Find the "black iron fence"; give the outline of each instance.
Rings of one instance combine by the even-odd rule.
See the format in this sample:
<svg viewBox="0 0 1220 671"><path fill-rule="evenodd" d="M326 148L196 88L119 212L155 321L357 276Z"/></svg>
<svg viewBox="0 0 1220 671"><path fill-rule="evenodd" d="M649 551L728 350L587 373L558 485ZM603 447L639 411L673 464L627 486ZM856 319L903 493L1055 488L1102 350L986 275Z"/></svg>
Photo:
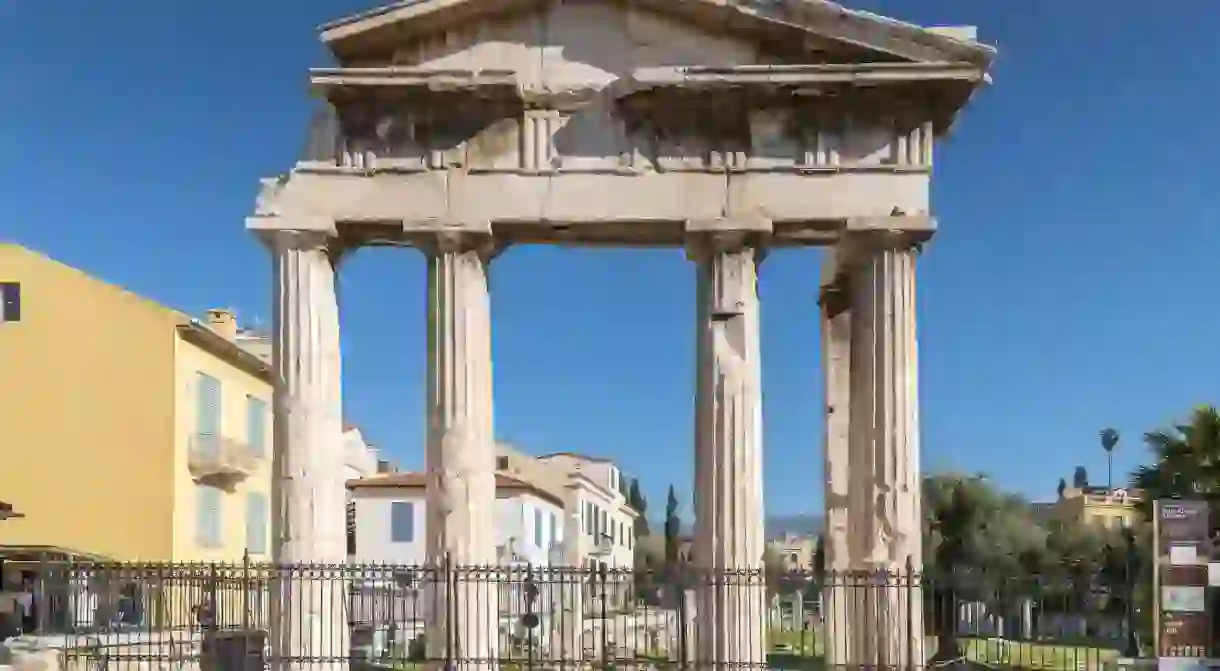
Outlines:
<svg viewBox="0 0 1220 671"><path fill-rule="evenodd" d="M9 635L23 635L93 668L254 669L344 664L366 668L462 667L497 668L715 668L933 667L958 665L1055 670L1099 669L1120 656L1138 653L1145 614L1135 582L1104 575L1012 576L973 571L820 573L743 570L708 572L681 565L645 571L514 566L270 565L244 564L39 564L29 594L11 614L0 614Z"/></svg>

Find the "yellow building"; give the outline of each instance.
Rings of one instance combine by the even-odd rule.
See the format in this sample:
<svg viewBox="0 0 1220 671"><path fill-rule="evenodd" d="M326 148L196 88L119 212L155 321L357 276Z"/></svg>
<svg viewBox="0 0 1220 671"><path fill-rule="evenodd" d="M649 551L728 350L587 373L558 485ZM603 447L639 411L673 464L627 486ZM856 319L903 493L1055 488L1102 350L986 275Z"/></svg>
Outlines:
<svg viewBox="0 0 1220 671"><path fill-rule="evenodd" d="M0 552L7 554L77 554L121 560L239 560L248 549L253 560L261 559L270 551L271 379L268 364L236 345L237 325L231 313L211 310L203 323L14 244L0 244L0 395L0 495L24 516L0 523Z"/></svg>
<svg viewBox="0 0 1220 671"><path fill-rule="evenodd" d="M1115 529L1132 527L1139 519L1138 503L1142 500L1142 492L1135 490L1118 488L1111 490L1104 487L1093 487L1077 488L1071 487L1064 490L1062 496L1053 506L1053 516L1059 520L1087 522Z"/></svg>

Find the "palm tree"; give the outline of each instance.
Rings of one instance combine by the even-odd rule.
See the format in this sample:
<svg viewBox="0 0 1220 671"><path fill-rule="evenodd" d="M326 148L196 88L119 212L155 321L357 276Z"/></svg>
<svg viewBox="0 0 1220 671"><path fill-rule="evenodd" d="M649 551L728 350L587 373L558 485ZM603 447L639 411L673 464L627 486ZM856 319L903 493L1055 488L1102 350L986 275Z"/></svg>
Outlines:
<svg viewBox="0 0 1220 671"><path fill-rule="evenodd" d="M1113 428L1106 428L1100 431L1100 438L1101 444L1107 456L1107 489L1113 491L1113 484L1112 461L1113 453L1119 441L1120 436L1117 430Z"/></svg>
<svg viewBox="0 0 1220 671"><path fill-rule="evenodd" d="M1143 440L1153 454L1154 463L1139 467L1132 475L1132 485L1146 491L1143 501L1146 513L1150 512L1152 501L1164 498L1203 498L1212 502L1212 519L1218 523L1216 506L1220 501L1220 412L1216 407L1206 406L1195 409L1186 424L1146 433Z"/></svg>
<svg viewBox="0 0 1220 671"><path fill-rule="evenodd" d="M1196 408L1184 423L1165 429L1152 431L1144 435L1144 442L1152 453L1153 463L1139 467L1131 476L1132 485L1145 491L1138 501L1138 505L1145 520L1151 520L1156 500L1171 498L1206 500L1209 505L1210 531L1214 540L1220 521L1220 413L1214 405ZM1220 595L1209 595L1209 613L1220 607ZM1152 603L1151 594L1137 592L1134 597L1146 604ZM1149 623L1144 622L1142 627L1149 627ZM1145 560L1141 565L1149 566Z"/></svg>

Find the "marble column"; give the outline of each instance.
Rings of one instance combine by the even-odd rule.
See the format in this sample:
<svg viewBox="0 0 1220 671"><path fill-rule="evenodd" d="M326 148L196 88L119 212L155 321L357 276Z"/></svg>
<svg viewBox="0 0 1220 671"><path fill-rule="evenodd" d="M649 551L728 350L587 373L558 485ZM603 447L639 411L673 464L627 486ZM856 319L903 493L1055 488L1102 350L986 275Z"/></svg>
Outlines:
<svg viewBox="0 0 1220 671"><path fill-rule="evenodd" d="M698 321L696 403L695 507L696 515L693 554L698 573L695 642L696 666L759 668L765 663L763 634L766 618L766 586L761 574L764 545L764 520L762 482L762 425L759 303L756 273L762 250L746 234L717 232L695 236L687 248L697 264Z"/></svg>
<svg viewBox="0 0 1220 671"><path fill-rule="evenodd" d="M823 276L819 302L822 314L821 329L824 373L825 422L824 427L824 518L825 528L824 545L826 574L823 585L823 638L827 668L839 668L853 663L851 618L853 581L852 566L848 545L851 527L850 511L848 506L850 486L849 461L851 330L850 296L842 269L842 251L832 248L827 250L823 263Z"/></svg>
<svg viewBox="0 0 1220 671"><path fill-rule="evenodd" d="M426 472L426 550L429 564L440 567L445 589L436 591L429 608L427 641L432 659L452 659L458 668L489 668L498 660L499 584L486 572L472 569L495 564L495 449L493 423L491 325L488 268L494 251L491 236L444 232L423 247L428 257L428 339Z"/></svg>
<svg viewBox="0 0 1220 671"><path fill-rule="evenodd" d="M842 244L850 259L848 285L851 297L849 485L848 504L851 530L848 543L852 569L869 572L872 577L857 589L863 596L853 600L852 629L855 661L874 668L924 664L923 608L918 573L922 569L920 496L919 439L915 281L916 243L902 233L880 231L854 234Z"/></svg>
<svg viewBox="0 0 1220 671"><path fill-rule="evenodd" d="M269 234L274 257L273 356L274 372L274 462L272 540L273 559L280 564L304 563L341 565L346 561L344 456L342 430L341 367L335 260L322 233L279 231ZM300 571L286 574L276 582L272 638L275 657L296 659L280 668L344 668L349 655L345 584L340 574L306 577Z"/></svg>

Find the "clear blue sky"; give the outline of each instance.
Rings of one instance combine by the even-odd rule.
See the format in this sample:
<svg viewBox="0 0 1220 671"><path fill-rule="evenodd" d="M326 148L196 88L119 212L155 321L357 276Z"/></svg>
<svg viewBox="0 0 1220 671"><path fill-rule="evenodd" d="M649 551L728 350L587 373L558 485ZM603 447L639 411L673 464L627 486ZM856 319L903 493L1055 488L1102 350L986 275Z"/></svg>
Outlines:
<svg viewBox="0 0 1220 671"><path fill-rule="evenodd" d="M1099 482L1106 476L1096 432L1108 424L1122 431L1118 472L1145 455L1137 436L1205 402L1220 402L1220 320L1216 315L1220 244L1216 82L1220 80L1220 19L1212 2L1147 3L1088 0L946 0L940 1L857 0L854 5L924 23L971 23L1002 50L993 88L980 95L938 157L934 204L943 227L922 261L920 291L925 469L981 471L1032 496L1050 496L1058 479L1083 462ZM0 83L5 93L0 119L0 235L193 314L214 306L234 306L245 321L269 317L269 257L242 228L260 177L286 170L302 145L309 106L304 85L306 69L326 62L313 30L316 24L371 5L370 0L178 0L135 2L9 0L0 5ZM626 252L516 247L494 262L493 296L498 435L531 451L577 450L613 457L644 482L656 509L670 481L689 496L692 464L693 270L680 251ZM347 403L350 417L404 466L422 466L425 265L414 250L361 251L343 271ZM821 380L816 299L819 253L810 250L775 253L765 261L762 276L767 496L770 513L817 512L821 506Z"/></svg>

